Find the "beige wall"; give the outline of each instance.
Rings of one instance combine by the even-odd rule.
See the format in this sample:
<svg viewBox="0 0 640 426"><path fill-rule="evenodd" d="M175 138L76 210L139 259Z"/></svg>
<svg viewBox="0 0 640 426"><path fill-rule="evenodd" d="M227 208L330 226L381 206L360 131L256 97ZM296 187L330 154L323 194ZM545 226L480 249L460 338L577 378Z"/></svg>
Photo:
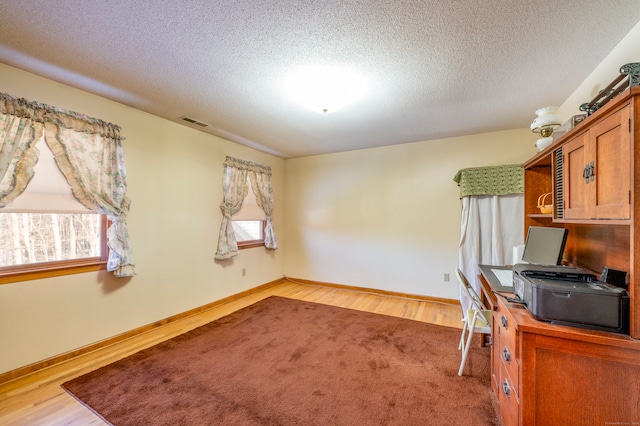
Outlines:
<svg viewBox="0 0 640 426"><path fill-rule="evenodd" d="M640 62L640 21L618 44L574 92L560 107L558 112L565 120L576 114L584 113L578 109L582 104L590 101L619 75L619 70L622 65L632 62Z"/></svg>
<svg viewBox="0 0 640 426"><path fill-rule="evenodd" d="M132 204L128 223L138 275L129 280L113 278L109 273L88 273L56 278L0 285L0 373L86 345L254 287L282 277L283 250L268 252L263 248L245 250L232 261L217 264L214 259L221 217L219 205L222 200L222 163L227 155L272 166L275 206L274 226L278 237L283 225L283 186L284 160L233 143L7 66L0 63L0 91L79 112L120 125L126 139L123 143L128 182L128 191ZM247 274L242 277L241 268L246 268Z"/></svg>
<svg viewBox="0 0 640 426"><path fill-rule="evenodd" d="M452 179L460 168L521 163L536 153L534 143L536 138L527 128L499 132L287 160L285 166L285 215L287 224L285 231L285 275L289 277L455 299L458 293L454 272L457 267L461 205L458 186ZM444 273L450 274L451 282L444 282Z"/></svg>

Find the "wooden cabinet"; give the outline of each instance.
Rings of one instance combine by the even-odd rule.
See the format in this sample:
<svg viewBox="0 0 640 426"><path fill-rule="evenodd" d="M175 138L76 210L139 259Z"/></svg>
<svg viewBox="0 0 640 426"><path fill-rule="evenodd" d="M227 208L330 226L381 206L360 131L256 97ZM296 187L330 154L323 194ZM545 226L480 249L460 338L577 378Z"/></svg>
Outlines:
<svg viewBox="0 0 640 426"><path fill-rule="evenodd" d="M525 235L529 226L550 226L563 227L569 230L563 261L564 264L584 268L599 276L605 266L627 272L630 297L630 336L640 340L640 206L640 110L640 86L632 86L613 99L524 164L525 180ZM545 192L553 192L554 214L542 215L537 208L538 197Z"/></svg>
<svg viewBox="0 0 640 426"><path fill-rule="evenodd" d="M631 133L630 104L599 120L589 128L577 133L562 145L562 181L559 186L564 203L563 215L559 219L630 219L631 205L630 187L631 177L630 171L631 157Z"/></svg>
<svg viewBox="0 0 640 426"><path fill-rule="evenodd" d="M640 419L640 88L633 85L524 164L525 180L525 233L529 226L550 226L563 227L569 230L563 263L584 268L599 276L604 266L627 272L630 298L630 334L626 335L555 325L535 320L525 308L498 298L490 304L492 311L492 385L504 425L617 424L637 424ZM553 192L554 214L541 214L537 208L538 197L545 192ZM483 292L491 294L487 277L482 275Z"/></svg>

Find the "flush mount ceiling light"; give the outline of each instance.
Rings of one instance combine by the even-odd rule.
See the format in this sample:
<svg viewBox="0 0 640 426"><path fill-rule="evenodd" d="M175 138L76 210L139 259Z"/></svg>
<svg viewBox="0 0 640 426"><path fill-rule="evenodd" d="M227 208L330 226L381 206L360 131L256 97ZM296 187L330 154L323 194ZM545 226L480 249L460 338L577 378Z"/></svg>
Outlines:
<svg viewBox="0 0 640 426"><path fill-rule="evenodd" d="M296 102L314 111L321 113L332 113L355 101L363 95L365 90L365 83L364 78L346 69L338 67L312 66L298 69L289 73L285 85L289 97Z"/></svg>

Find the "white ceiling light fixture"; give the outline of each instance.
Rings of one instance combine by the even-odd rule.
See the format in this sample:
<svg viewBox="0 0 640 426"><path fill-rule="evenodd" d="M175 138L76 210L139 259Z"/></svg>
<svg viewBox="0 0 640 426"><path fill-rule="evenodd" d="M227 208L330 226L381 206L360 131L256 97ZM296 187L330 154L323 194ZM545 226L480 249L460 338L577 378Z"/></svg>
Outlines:
<svg viewBox="0 0 640 426"><path fill-rule="evenodd" d="M366 83L363 77L347 69L336 66L308 66L288 73L285 84L288 96L296 102L314 111L321 113L333 113L356 101L364 95L366 88Z"/></svg>
<svg viewBox="0 0 640 426"><path fill-rule="evenodd" d="M554 129L562 124L562 118L556 113L558 108L554 106L546 106L548 107L541 108L535 111L537 118L531 123L530 127L533 132L541 134L542 138L538 139L536 143L537 150L542 150L548 146L554 141L552 135Z"/></svg>

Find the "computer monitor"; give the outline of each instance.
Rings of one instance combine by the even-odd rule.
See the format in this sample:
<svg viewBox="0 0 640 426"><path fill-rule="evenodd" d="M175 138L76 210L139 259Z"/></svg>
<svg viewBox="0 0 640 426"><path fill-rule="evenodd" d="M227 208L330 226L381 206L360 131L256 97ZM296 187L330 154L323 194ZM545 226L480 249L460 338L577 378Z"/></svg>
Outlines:
<svg viewBox="0 0 640 426"><path fill-rule="evenodd" d="M528 232L522 258L523 262L541 265L560 265L561 263L567 236L568 230L564 228L546 227L530 226Z"/></svg>

